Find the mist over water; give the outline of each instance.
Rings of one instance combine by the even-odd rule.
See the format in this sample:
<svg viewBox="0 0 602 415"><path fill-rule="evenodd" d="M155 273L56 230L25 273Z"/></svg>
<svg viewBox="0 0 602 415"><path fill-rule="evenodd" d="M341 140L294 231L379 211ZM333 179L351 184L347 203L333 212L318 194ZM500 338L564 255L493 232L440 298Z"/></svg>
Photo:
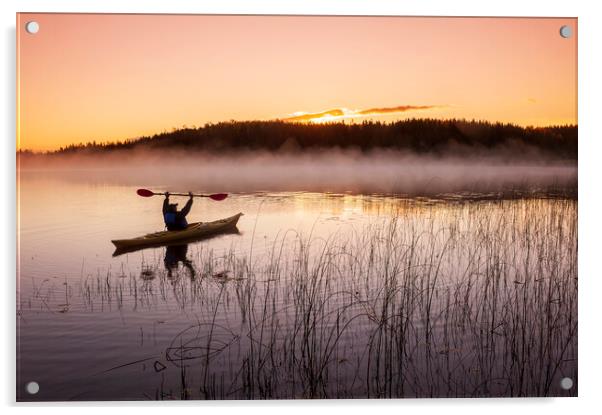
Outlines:
<svg viewBox="0 0 602 415"><path fill-rule="evenodd" d="M88 155L21 156L19 173L42 172L71 181L124 185L149 186L154 185L176 190L247 192L270 191L293 191L403 194L408 195L432 195L461 192L546 192L550 191L575 192L577 187L577 161L552 160L535 156L510 158L507 154L491 154L480 157L442 157L407 153L396 151L374 151L367 153L348 150L329 150L317 152L287 153L251 152L219 156L207 154L177 152L163 153L138 151Z"/></svg>

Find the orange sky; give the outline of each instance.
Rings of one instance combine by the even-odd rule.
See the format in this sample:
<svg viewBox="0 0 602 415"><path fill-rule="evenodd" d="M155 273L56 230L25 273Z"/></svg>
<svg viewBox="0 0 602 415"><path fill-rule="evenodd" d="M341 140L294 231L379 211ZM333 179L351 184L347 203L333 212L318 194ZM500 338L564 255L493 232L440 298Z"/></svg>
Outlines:
<svg viewBox="0 0 602 415"><path fill-rule="evenodd" d="M283 119L310 113L342 114L342 119L391 121L409 117L466 118L534 125L577 123L576 100L577 62L576 19L337 17L35 14L17 15L18 69L18 149L49 150L73 143L126 139L181 127L228 120ZM25 23L32 20L40 22L40 31L32 36L24 30ZM559 26L572 25L575 35L569 39L559 37Z"/></svg>

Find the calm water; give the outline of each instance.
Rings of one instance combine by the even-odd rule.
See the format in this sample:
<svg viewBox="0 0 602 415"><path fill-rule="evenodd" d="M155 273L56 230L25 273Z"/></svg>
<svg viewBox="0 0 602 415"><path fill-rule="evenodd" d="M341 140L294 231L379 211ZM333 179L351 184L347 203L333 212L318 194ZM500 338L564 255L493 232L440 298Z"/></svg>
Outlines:
<svg viewBox="0 0 602 415"><path fill-rule="evenodd" d="M142 198L135 195L136 186L69 180L41 173L23 173L20 184L17 393L20 400L96 400L197 399L504 396L572 396L577 394L577 200L554 197L490 201L490 195L450 195L445 199L314 193L274 193L232 194L223 202L196 199L188 221L210 221L243 212L237 232L174 248L153 248L114 257L110 240L132 237L162 229L161 197ZM31 380L40 383L40 393L31 397L24 392L24 385ZM560 379L569 376L576 382L570 391L560 389Z"/></svg>

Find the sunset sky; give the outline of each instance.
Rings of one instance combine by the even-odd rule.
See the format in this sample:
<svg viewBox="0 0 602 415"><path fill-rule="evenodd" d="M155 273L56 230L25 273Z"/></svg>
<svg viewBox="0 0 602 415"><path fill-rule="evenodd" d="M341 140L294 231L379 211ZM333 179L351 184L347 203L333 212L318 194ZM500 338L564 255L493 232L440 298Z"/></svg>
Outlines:
<svg viewBox="0 0 602 415"><path fill-rule="evenodd" d="M76 142L122 140L181 127L221 121L286 119L301 122L382 120L387 122L410 117L463 118L537 125L577 123L577 19L339 17L31 14L17 16L18 112L18 149L49 150ZM32 35L24 31L26 22L34 20L40 23L39 33ZM559 36L559 27L570 24L575 34L569 40Z"/></svg>

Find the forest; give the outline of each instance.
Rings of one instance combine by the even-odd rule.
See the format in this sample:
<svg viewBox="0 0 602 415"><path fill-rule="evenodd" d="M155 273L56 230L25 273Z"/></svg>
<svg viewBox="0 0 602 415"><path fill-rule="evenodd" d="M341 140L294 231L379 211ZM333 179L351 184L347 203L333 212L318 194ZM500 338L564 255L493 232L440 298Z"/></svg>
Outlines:
<svg viewBox="0 0 602 415"><path fill-rule="evenodd" d="M115 142L88 141L63 147L49 153L58 154L108 152L118 150L182 150L189 152L219 153L257 151L281 152L289 153L330 149L353 149L365 152L377 149L386 149L433 155L476 155L499 151L506 155L522 155L535 152L551 157L568 160L576 160L578 149L578 127L573 125L538 127L523 127L510 124L463 120L410 119L389 123L373 122L351 123L338 122L318 124L277 121L233 121L207 124L197 128L184 127L152 135ZM21 153L31 153L24 149Z"/></svg>

